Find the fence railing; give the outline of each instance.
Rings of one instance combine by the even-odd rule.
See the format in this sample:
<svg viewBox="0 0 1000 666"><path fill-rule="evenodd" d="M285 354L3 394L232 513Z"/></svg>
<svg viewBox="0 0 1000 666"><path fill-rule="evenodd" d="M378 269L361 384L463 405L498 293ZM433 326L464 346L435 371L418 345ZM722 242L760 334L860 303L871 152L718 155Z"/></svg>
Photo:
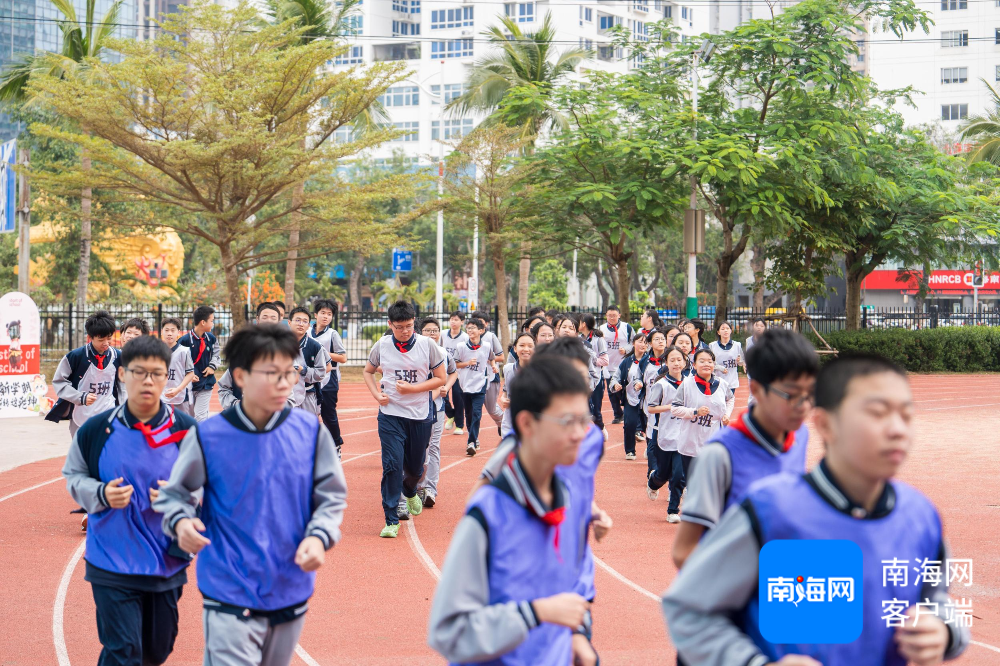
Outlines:
<svg viewBox="0 0 1000 666"><path fill-rule="evenodd" d="M84 324L88 316L99 309L107 310L116 320L119 326L129 318L138 317L145 319L153 332L158 332L162 321L170 317L178 317L186 327L190 327L193 308L161 304L141 305L99 305L95 304L82 311L72 305L40 306L42 355L44 360L57 360L71 349L85 342ZM860 315L860 328L867 330L898 328L912 330L941 327L979 325L1000 326L1000 310L960 311L938 311L935 305L926 311L917 311L911 308L864 308ZM375 340L387 332L387 314L383 311L361 311L346 309L335 313L334 325L341 334L347 351L348 365L363 365ZM781 325L790 327L791 323L784 320L786 311L780 307L759 311L748 308L731 308L725 319L732 324L736 335L741 336L749 332L751 322L758 317L765 319L769 326ZM821 334L846 328L847 312L832 310L806 311L814 327ZM216 305L214 332L224 345L232 331L233 317L229 307ZM508 325L512 335L527 317L527 311L511 309L508 313ZM450 312L418 311L418 318L432 317L438 320L443 330L447 330ZM681 316L677 311L660 309L658 314L664 324L675 324ZM715 313L715 307L701 306L699 315L711 329ZM622 318L638 328L643 310L634 310ZM491 331L498 332L499 312L496 306L489 311ZM605 323L605 312L590 310L577 310L594 314L598 324Z"/></svg>

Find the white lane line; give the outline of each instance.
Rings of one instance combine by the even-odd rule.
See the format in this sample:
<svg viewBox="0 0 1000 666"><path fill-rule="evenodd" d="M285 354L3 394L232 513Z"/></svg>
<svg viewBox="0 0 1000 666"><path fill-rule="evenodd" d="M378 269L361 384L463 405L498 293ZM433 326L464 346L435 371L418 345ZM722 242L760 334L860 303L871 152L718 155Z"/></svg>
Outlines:
<svg viewBox="0 0 1000 666"><path fill-rule="evenodd" d="M304 662L309 666L320 666L320 664L299 644L297 644L295 648L295 654Z"/></svg>
<svg viewBox="0 0 1000 666"><path fill-rule="evenodd" d="M59 666L70 666L70 662L64 635L64 610L67 592L74 571L85 550L86 540L84 539L73 554L62 575L57 590L53 610L52 626L54 646Z"/></svg>
<svg viewBox="0 0 1000 666"><path fill-rule="evenodd" d="M595 555L594 558L595 563L616 579L637 592L658 603L660 602L660 597L642 587L629 579L608 565L602 560Z"/></svg>
<svg viewBox="0 0 1000 666"><path fill-rule="evenodd" d="M377 450L366 453L353 456L342 461L342 465L357 459L362 458L376 454L381 452L381 449Z"/></svg>
<svg viewBox="0 0 1000 666"><path fill-rule="evenodd" d="M432 576L436 581L440 579L441 574L439 569L424 548L418 536L414 523L415 522L412 518L407 523L407 527L408 541L414 553L423 566Z"/></svg>
<svg viewBox="0 0 1000 666"><path fill-rule="evenodd" d="M0 497L0 503L14 497L38 488L54 483L63 479L64 478L60 476L13 493Z"/></svg>
<svg viewBox="0 0 1000 666"><path fill-rule="evenodd" d="M970 641L971 644L999 653L1000 653L1000 648L982 642L976 641Z"/></svg>

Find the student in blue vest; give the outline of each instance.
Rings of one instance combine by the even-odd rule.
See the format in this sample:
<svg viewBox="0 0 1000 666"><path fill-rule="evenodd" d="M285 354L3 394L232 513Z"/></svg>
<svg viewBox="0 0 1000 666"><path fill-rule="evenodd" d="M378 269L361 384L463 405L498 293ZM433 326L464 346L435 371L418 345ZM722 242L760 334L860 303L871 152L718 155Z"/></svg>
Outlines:
<svg viewBox="0 0 1000 666"><path fill-rule="evenodd" d="M316 416L286 404L298 372L293 365L300 348L293 332L278 323L241 327L228 341L224 352L234 381L242 389L242 400L223 412L197 424L182 441L179 456L153 507L162 515L162 531L177 538L181 548L197 557L197 584L203 596L204 663L231 666L288 666L304 624L309 599L314 591L315 573L324 563L326 551L338 543L348 489L332 437ZM198 490L204 491L200 517L196 512Z"/></svg>
<svg viewBox="0 0 1000 666"><path fill-rule="evenodd" d="M732 506L690 557L663 598L664 615L673 641L685 662L705 666L779 664L783 665L928 666L960 656L970 642L969 628L949 617L947 581L928 577L907 580L905 585L885 583L883 561L901 560L912 564L938 560L943 572L948 554L937 509L922 493L894 478L913 445L913 398L905 372L884 358L867 355L838 358L824 365L817 376L814 424L825 445L825 458L807 474L778 473L754 483L740 504ZM779 539L841 539L855 542L863 552L863 628L859 639L847 644L771 644L762 637L758 625L758 556L763 545ZM888 626L882 602L896 598L907 606L903 625Z"/></svg>
<svg viewBox="0 0 1000 666"><path fill-rule="evenodd" d="M316 416L320 416L319 387L327 375L330 359L329 355L320 343L308 335L311 321L311 314L307 308L299 306L292 309L288 316L289 327L297 339L300 350L294 364L301 374L294 387L288 403L294 407L302 409Z"/></svg>
<svg viewBox="0 0 1000 666"><path fill-rule="evenodd" d="M321 419L332 435L339 453L343 444L336 408L338 402L340 375L339 365L347 362L346 350L339 333L332 325L337 305L333 301L322 298L314 304L315 324L309 331L309 336L319 342L329 356L330 363L327 374L321 385L319 394Z"/></svg>
<svg viewBox="0 0 1000 666"><path fill-rule="evenodd" d="M119 404L119 397L116 389L120 354L111 344L116 328L115 319L106 311L100 310L89 316L85 323L85 329L89 340L87 344L71 351L61 360L53 376L52 381L58 400L44 419L48 421L57 422L68 418L71 438L89 418Z"/></svg>
<svg viewBox="0 0 1000 666"><path fill-rule="evenodd" d="M62 472L71 496L90 514L87 534L85 579L90 582L97 611L98 636L103 647L99 660L99 666L141 666L163 664L171 653L178 630L177 603L187 579L186 568L190 558L172 546L160 527L161 517L150 508L178 456L178 444L195 421L161 400L172 356L167 344L153 337L141 336L123 345L119 375L128 388L128 402L91 418L77 431Z"/></svg>
<svg viewBox="0 0 1000 666"><path fill-rule="evenodd" d="M193 317L194 327L179 339L178 343L190 348L192 359L197 377L192 385L194 404L194 417L199 422L208 419L212 390L216 382L214 374L220 363L220 349L216 336L211 332L214 326L214 308L207 306L200 306L194 310Z"/></svg>
<svg viewBox="0 0 1000 666"><path fill-rule="evenodd" d="M816 374L819 369L818 357L811 343L799 334L785 329L772 329L763 334L747 358L747 369L754 376L749 390L756 396L754 405L731 421L729 425L710 438L699 454L688 481L684 510L673 547L673 558L678 567L682 566L706 531L715 527L725 510L741 501L752 483L769 475L781 472L801 473L805 471L808 430L805 422L811 412Z"/></svg>
<svg viewBox="0 0 1000 666"><path fill-rule="evenodd" d="M233 383L231 372L227 369L217 382L218 390L218 396L222 409L226 410L242 399L242 393L239 387ZM281 320L278 306L271 302L265 302L258 305L255 322L257 325L264 324L278 324Z"/></svg>
<svg viewBox="0 0 1000 666"><path fill-rule="evenodd" d="M411 304L401 300L390 306L387 313L390 332L374 343L363 373L364 380L370 392L379 404L378 429L382 452L382 468L381 494L385 525L379 536L385 538L398 537L399 521L397 509L401 492L406 498L408 513L414 517L422 512L423 506L417 491L418 484L424 473L424 463L436 414L433 394L447 382L445 351L431 340L415 332L416 314ZM381 368L382 379L376 383L375 374Z"/></svg>
<svg viewBox="0 0 1000 666"><path fill-rule="evenodd" d="M557 466L572 466L592 424L589 406L590 387L579 372L562 358L539 356L523 368L511 391L511 409L519 445L508 457L498 478L474 493L452 539L432 605L428 643L452 664L474 663L551 665L596 664L596 655L584 627L590 603L576 591L584 571L583 553L591 516L591 504L582 497L578 478L558 471Z"/></svg>

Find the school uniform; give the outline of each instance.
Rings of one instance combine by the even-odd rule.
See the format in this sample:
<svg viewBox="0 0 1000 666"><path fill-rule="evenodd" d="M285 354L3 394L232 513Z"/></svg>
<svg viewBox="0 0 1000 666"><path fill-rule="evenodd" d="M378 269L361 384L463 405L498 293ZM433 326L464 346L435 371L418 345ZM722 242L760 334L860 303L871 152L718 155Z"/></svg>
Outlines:
<svg viewBox="0 0 1000 666"><path fill-rule="evenodd" d="M590 400L591 414L596 425L603 430L604 424L602 412L603 404L604 386L602 378L604 369L609 364L609 356L606 340L592 333L586 338L581 337L590 356L589 366L591 395Z"/></svg>
<svg viewBox="0 0 1000 666"><path fill-rule="evenodd" d="M197 556L197 584L203 596L204 662L216 666L257 665L286 666L292 658L314 587L316 572L304 572L293 560L303 538L316 536L328 550L339 541L347 490L345 478L331 435L311 413L288 407L274 414L264 428L258 430L239 404L197 424L184 439L167 486L163 487L153 509L162 514L162 531L173 537L178 520L195 517L196 491L205 489L200 518L206 527L204 536L211 541Z"/></svg>
<svg viewBox="0 0 1000 666"><path fill-rule="evenodd" d="M611 383L622 386L623 398L624 432L624 446L626 454L635 454L636 433L642 427L640 416L642 412L642 403L645 393L645 386L643 382L642 363L631 354L625 357L614 372ZM640 388L634 388L637 383L641 384Z"/></svg>
<svg viewBox="0 0 1000 666"><path fill-rule="evenodd" d="M679 420L669 411L651 414L654 447L650 449L648 472L648 486L654 490L658 490L670 480L675 457L677 457L677 435ZM665 405L671 406L685 377L676 380L668 374L664 374L647 393L647 408Z"/></svg>
<svg viewBox="0 0 1000 666"><path fill-rule="evenodd" d="M343 439L341 433L336 408L338 403L340 376L339 363L330 360L333 369L325 376L320 385L318 395L320 414L324 424L330 432L338 449L343 445ZM309 328L308 335L319 343L328 356L347 354L344 346L339 332L330 325L319 332L315 326Z"/></svg>
<svg viewBox="0 0 1000 666"><path fill-rule="evenodd" d="M54 406L45 417L46 421L57 422L68 418L71 437L91 417L102 413L119 404L119 395L116 390L118 369L120 365L120 353L110 346L103 354L97 354L90 343L68 353L60 362L53 376L52 383L58 399ZM93 394L97 399L90 405L85 404L87 396Z"/></svg>
<svg viewBox="0 0 1000 666"><path fill-rule="evenodd" d="M141 666L164 663L172 651L178 628L177 603L187 579L186 570L190 559L161 531L159 515L150 507L149 488L159 488L157 481L167 479L178 456L178 443L195 423L194 419L162 402L158 414L146 424L138 421L124 404L93 417L76 432L62 471L70 494L89 514L86 536L85 579L91 583L97 614L98 636L103 647L98 664L102 666ZM135 490L123 509L111 509L105 495L106 483L120 477Z"/></svg>
<svg viewBox="0 0 1000 666"><path fill-rule="evenodd" d="M378 420L378 432L381 444L383 474L381 483L382 503L387 525L398 524L397 508L401 494L408 498L415 497L418 483L424 472L424 463L435 416L432 391L401 395L397 390L395 381L402 380L414 384L422 382L436 368L444 362L444 356L433 341L416 333L407 342L400 342L390 334L380 338L374 343L368 361L373 367L382 367L381 391L389 397L389 405L379 407Z"/></svg>
<svg viewBox="0 0 1000 666"><path fill-rule="evenodd" d="M194 367L189 348L176 343L171 350L171 361L169 366L167 380L163 390L177 387L182 383L187 374L194 371ZM171 398L163 397L164 402L171 405L177 411L193 417L193 398L190 384Z"/></svg>
<svg viewBox="0 0 1000 666"><path fill-rule="evenodd" d="M327 376L326 366L330 359L328 354L319 342L306 334L299 341L299 351L294 363L299 367L299 379L292 387L292 391L287 402L293 407L302 409L315 416L320 414L319 395L319 389L322 382Z"/></svg>
<svg viewBox="0 0 1000 666"><path fill-rule="evenodd" d="M932 603L920 610L946 620L948 596L946 581L914 583L910 569L909 585L883 584L883 562L898 559L914 564L926 560L940 560L943 569L948 552L942 534L941 520L934 505L916 489L894 479L887 483L872 512L852 503L823 460L807 474L776 474L754 483L741 503L730 508L687 561L663 599L663 612L677 651L688 663L710 666L737 664L756 666L778 661L786 654L803 654L827 665L874 666L906 666L893 637L896 629L887 626L881 601L896 598L910 605L927 600ZM761 636L758 623L758 560L761 547L772 541L786 539L838 539L854 541L863 553L863 629L858 640L844 644L771 644ZM946 625L949 635L945 659L955 659L967 648L971 630L954 622Z"/></svg>
<svg viewBox="0 0 1000 666"><path fill-rule="evenodd" d="M715 367L714 374L726 384L731 394L735 394L739 384L738 366L745 365L745 359L741 343L731 339L729 343L725 345L718 341L710 343L709 348L715 356Z"/></svg>
<svg viewBox="0 0 1000 666"><path fill-rule="evenodd" d="M462 396L462 389L459 382L456 381L452 387L449 398L446 402L445 411L447 418L454 419L454 424L456 428L464 428L465 422L465 415L464 400ZM452 338L450 329L443 333L441 339L442 345L453 360L457 347L467 343L469 339L467 333L461 331L458 336Z"/></svg>
<svg viewBox="0 0 1000 666"><path fill-rule="evenodd" d="M178 340L178 344L189 348L197 377L191 385L193 394L195 419L200 422L208 418L211 399L212 389L216 382L214 374L206 375L205 370L209 368L217 369L221 362L221 348L215 335L210 331L199 337L192 329Z"/></svg>
<svg viewBox="0 0 1000 666"><path fill-rule="evenodd" d="M728 427L717 431L707 442L699 453L696 464L692 466L687 488L684 512L680 520L694 523L710 529L715 527L723 514L730 507L741 502L752 484L761 479L782 472L800 474L805 472L809 432L806 424L794 432L787 433L783 442L774 441L753 417L753 410L748 410L733 420Z"/></svg>
<svg viewBox="0 0 1000 666"><path fill-rule="evenodd" d="M754 345L756 341L755 336L751 335L745 339L745 349L744 354L748 355L750 350ZM754 404L755 400L752 393L749 393L747 406L750 407ZM748 382L748 388L751 378L747 370L746 374Z"/></svg>
<svg viewBox="0 0 1000 666"><path fill-rule="evenodd" d="M650 349L640 362L640 368L644 389L642 407L639 414L640 420L640 430L644 433L646 441L646 452L647 460L651 455L652 448L655 444L651 437L651 430L646 400L650 390L658 380L660 371L665 359L654 357Z"/></svg>
<svg viewBox="0 0 1000 666"><path fill-rule="evenodd" d="M585 574L586 543L592 509L578 478L556 469L552 483L553 505L544 505L522 468L516 454L511 454L496 481L479 489L472 497L452 539L432 605L428 643L452 664L476 663L520 665L564 666L572 660L572 629L538 621L530 604L533 599L579 590ZM589 629L582 627L577 630L583 634Z"/></svg>
<svg viewBox="0 0 1000 666"><path fill-rule="evenodd" d="M692 373L682 381L676 392L670 413L672 417L680 419L676 425L676 435L677 449L671 465L669 514L677 514L679 510L679 502L685 488L691 462L697 456L707 440L719 430L722 418L726 416L726 404L727 392L724 385L714 376L707 381ZM696 411L702 407L709 407L709 413L703 416L696 415Z"/></svg>
<svg viewBox="0 0 1000 666"><path fill-rule="evenodd" d="M228 368L225 373L219 379L217 383L218 389L218 397L223 411L230 408L242 399L242 390L234 384L230 371Z"/></svg>
<svg viewBox="0 0 1000 666"><path fill-rule="evenodd" d="M611 392L610 387L614 369L618 367L625 356L631 353L631 341L634 334L633 328L627 323L621 320L617 325L612 327L606 322L599 327L602 333L607 346L608 360L608 365L602 369L602 380L606 387L609 400L612 406L615 421L623 419L623 395L619 392Z"/></svg>
<svg viewBox="0 0 1000 666"><path fill-rule="evenodd" d="M489 378L492 371L489 361L494 357L493 347L483 338L477 346L470 341L455 350L455 364L473 361L472 365L458 368L458 381L462 386L465 411L468 418L468 443L478 445L481 418L487 390L491 383Z"/></svg>
<svg viewBox="0 0 1000 666"><path fill-rule="evenodd" d="M500 374L493 371L491 367L487 366L487 383L483 403L483 409L497 425L499 432L502 421L503 412L497 404L500 388ZM486 331L481 338L481 344L490 349L493 356L497 357L502 356L503 349L499 338L492 331Z"/></svg>
<svg viewBox="0 0 1000 666"><path fill-rule="evenodd" d="M511 384L519 370L519 362L516 360L506 363L502 368L503 380L503 393L509 400ZM506 437L514 432L512 417L509 406L504 411L501 428L502 433L502 437Z"/></svg>
<svg viewBox="0 0 1000 666"><path fill-rule="evenodd" d="M426 494L436 497L440 471L440 461L441 455L440 444L445 422L444 411L445 399L439 395L439 391L434 391L434 405L435 419L432 428L425 459L425 470L424 475L418 486L418 490L424 490ZM446 375L454 375L457 371L454 359L450 357L444 348L437 345L442 358L446 365ZM428 379L433 378L433 373L428 373Z"/></svg>

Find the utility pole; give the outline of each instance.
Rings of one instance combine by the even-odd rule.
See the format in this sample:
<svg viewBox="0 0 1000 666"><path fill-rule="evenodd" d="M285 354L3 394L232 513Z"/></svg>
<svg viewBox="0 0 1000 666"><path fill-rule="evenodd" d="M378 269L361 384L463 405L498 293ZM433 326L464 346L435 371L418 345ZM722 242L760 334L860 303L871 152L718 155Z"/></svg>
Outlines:
<svg viewBox="0 0 1000 666"><path fill-rule="evenodd" d="M684 226L684 252L688 254L686 317L690 319L698 317L698 308L696 282L697 255L705 251L705 213L697 208L697 178L693 173L690 177L690 193L689 208L685 211ZM711 40L705 39L700 49L692 55L692 90L691 95L693 115L692 138L697 142L697 123L699 82L698 69L700 62L708 63L715 48Z"/></svg>
<svg viewBox="0 0 1000 666"><path fill-rule="evenodd" d="M435 313L439 314L443 312L443 262L444 226L443 211L440 207L437 213L436 246L436 280L435 303ZM443 143L439 143L438 182L438 200L442 199L443 195L443 179L444 173L443 150Z"/></svg>

